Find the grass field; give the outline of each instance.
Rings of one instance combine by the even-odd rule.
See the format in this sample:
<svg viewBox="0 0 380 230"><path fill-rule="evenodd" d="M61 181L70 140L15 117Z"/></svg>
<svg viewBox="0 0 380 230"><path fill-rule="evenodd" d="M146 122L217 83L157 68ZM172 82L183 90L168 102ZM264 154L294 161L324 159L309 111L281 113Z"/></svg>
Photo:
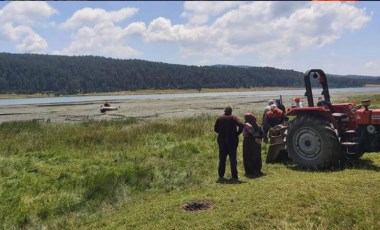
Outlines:
<svg viewBox="0 0 380 230"><path fill-rule="evenodd" d="M216 134L212 131L216 116L205 114L189 118L148 120L127 119L115 121L91 121L79 123L53 123L30 121L0 123L0 228L5 229L208 229L380 229L380 154L366 154L358 161L348 162L346 169L335 171L314 171L302 170L291 163L263 165L264 177L250 179L243 176L241 144L238 150L238 168L240 175L240 183L215 184L217 177L217 153ZM186 211L181 207L191 201L207 200L212 202L212 208L202 211ZM380 96L370 96L375 108L379 106ZM267 150L263 148L263 161ZM227 177L231 174L227 166ZM351 102L358 98L349 98Z"/></svg>

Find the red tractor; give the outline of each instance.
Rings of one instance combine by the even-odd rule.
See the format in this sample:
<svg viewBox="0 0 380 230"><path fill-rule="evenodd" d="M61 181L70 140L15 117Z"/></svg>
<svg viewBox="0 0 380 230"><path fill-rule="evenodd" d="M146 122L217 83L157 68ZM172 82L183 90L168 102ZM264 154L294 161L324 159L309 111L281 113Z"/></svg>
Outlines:
<svg viewBox="0 0 380 230"><path fill-rule="evenodd" d="M280 151L286 150L289 156L294 162L303 167L320 169L338 166L346 159L358 159L366 152L380 152L380 109L369 110L370 101L365 99L359 107L352 103L347 103L331 104L327 80L325 73L319 69L310 69L304 75L304 79L306 91L305 95L308 101L308 106L299 108L292 108L288 110L287 116L295 118L290 121L287 127L282 126L276 127L272 130L273 138L269 148L267 162L270 163L278 156ZM311 77L318 80L322 87L322 94L324 98L318 102L315 107L310 81Z"/></svg>

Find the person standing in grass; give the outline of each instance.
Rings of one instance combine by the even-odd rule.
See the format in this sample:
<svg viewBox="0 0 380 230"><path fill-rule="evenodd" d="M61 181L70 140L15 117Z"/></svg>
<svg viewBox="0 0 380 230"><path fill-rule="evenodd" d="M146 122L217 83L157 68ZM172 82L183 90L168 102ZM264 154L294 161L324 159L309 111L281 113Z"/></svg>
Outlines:
<svg viewBox="0 0 380 230"><path fill-rule="evenodd" d="M264 111L262 116L262 120L264 120L264 118L267 112L270 111L272 103L273 104L275 104L275 101L272 99L271 98L268 102L267 106L264 108Z"/></svg>
<svg viewBox="0 0 380 230"><path fill-rule="evenodd" d="M227 156L229 156L232 180L238 181L237 160L237 149L239 140L239 136L242 132L244 127L244 123L240 120L236 116L232 115L232 109L229 105L224 109L224 114L218 117L216 121L214 126L214 130L218 135L217 141L219 148L219 160L218 173L219 177L218 182L223 182L224 180L225 169Z"/></svg>
<svg viewBox="0 0 380 230"><path fill-rule="evenodd" d="M295 96L297 97L294 97L294 102L291 107L292 108L296 108L303 107L303 104L300 97L299 96Z"/></svg>
<svg viewBox="0 0 380 230"><path fill-rule="evenodd" d="M262 175L261 169L262 169L261 147L261 143L263 136L263 132L256 120L256 118L253 113L247 113L245 116L245 125L243 131L243 138L244 136L243 145L243 162L246 176L249 177L259 176Z"/></svg>
<svg viewBox="0 0 380 230"><path fill-rule="evenodd" d="M284 105L282 103L281 99L276 99L276 104L278 109L279 108L282 112L283 110L284 115L286 113L286 109Z"/></svg>

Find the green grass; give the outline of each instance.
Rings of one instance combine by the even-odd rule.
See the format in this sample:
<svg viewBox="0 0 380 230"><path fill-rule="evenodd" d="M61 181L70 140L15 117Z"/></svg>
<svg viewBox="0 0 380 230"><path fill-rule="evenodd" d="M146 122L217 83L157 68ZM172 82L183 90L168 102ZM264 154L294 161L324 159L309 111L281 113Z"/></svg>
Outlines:
<svg viewBox="0 0 380 230"><path fill-rule="evenodd" d="M263 164L264 177L253 179L243 177L242 155L242 145L239 146L238 168L241 180L239 184L216 184L218 151L213 127L216 116L206 115L180 119L143 121L132 119L117 121L90 121L78 124L48 123L33 121L0 123L0 228L5 229L166 229L380 229L380 154L365 154L360 160L350 163L346 169L338 171L313 171L301 170L291 163L281 164ZM181 206L193 200L212 200L213 206L209 210L192 212L184 211ZM266 151L264 147L262 156L265 162ZM375 105L380 100L373 98ZM227 166L227 177L231 175Z"/></svg>
<svg viewBox="0 0 380 230"><path fill-rule="evenodd" d="M338 99L337 102L351 102L357 104L355 105L360 105L362 100L367 100L367 99L371 100L371 104L370 108L380 108L380 94L367 94L369 95L355 96L349 96L345 98L342 98L344 97Z"/></svg>

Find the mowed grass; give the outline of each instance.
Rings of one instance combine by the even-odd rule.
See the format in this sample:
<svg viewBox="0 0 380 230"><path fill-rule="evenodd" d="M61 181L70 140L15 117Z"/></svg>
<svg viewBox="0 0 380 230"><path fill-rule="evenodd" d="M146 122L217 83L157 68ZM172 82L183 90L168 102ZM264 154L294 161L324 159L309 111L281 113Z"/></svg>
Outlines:
<svg viewBox="0 0 380 230"><path fill-rule="evenodd" d="M244 177L242 161L242 144L238 150L238 167L241 182L236 184L220 184L215 182L217 178L218 149L213 128L216 117L205 114L200 116L178 119L142 121L131 119L116 121L91 121L73 124L61 123L48 123L33 121L0 123L0 228L5 229L199 229L380 229L380 154L370 153L364 155L360 160L348 162L346 169L334 171L310 171L301 169L289 162L276 164L263 164L264 177L253 179ZM213 204L210 209L202 211L186 211L181 207L191 201L210 200ZM263 162L266 157L266 147L262 147ZM226 177L231 175L227 164ZM378 97L372 99L375 104L379 102Z"/></svg>

